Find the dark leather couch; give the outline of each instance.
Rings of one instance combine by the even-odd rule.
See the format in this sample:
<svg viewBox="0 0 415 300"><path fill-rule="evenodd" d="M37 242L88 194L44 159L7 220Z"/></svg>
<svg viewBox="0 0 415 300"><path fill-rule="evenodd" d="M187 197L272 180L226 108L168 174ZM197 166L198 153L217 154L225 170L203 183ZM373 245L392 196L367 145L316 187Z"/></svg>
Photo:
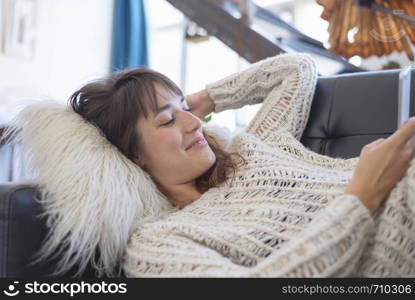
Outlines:
<svg viewBox="0 0 415 300"><path fill-rule="evenodd" d="M387 137L395 131L397 126L398 80L399 70L346 74L319 78L318 84L312 106L309 120L301 141L307 147L316 152L333 157L349 158L358 156L362 147L366 144L381 137ZM35 200L37 191L35 185L18 183L0 184L0 277L30 277L45 276L55 268L54 261L39 265L29 266L31 257L41 244L46 232L46 228L42 219L35 217L43 210ZM82 277L94 277L93 272L89 268ZM412 116L414 109L414 96L412 92L411 106ZM412 74L412 86L415 86L415 72ZM70 276L73 272L66 274Z"/></svg>

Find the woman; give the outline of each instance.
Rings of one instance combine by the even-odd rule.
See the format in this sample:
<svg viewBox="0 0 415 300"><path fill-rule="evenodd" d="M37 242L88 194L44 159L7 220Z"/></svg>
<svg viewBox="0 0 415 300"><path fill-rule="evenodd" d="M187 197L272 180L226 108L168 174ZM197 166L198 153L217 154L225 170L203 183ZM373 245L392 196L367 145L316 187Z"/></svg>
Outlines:
<svg viewBox="0 0 415 300"><path fill-rule="evenodd" d="M309 151L299 141L307 121L317 77L314 62L305 54L284 54L255 63L248 69L209 85L202 91L184 98L178 87L163 75L144 69L127 71L87 85L74 93L70 100L72 109L45 106L26 109L21 115L19 136L30 150L31 162L39 171L39 181L43 187L43 199L50 222L51 233L42 250L41 260L56 252L63 253L61 272L80 262L80 272L90 260L100 274L113 275L119 261L126 275L134 277L188 277L271 276L275 277L368 276L415 276L415 234L413 230L414 213L409 199L414 197L407 181L415 172L409 167L415 148L408 140L415 132L415 120L410 120L386 140L380 139L364 147L359 158L348 159L332 158ZM261 102L262 107L244 131L232 138L202 127L201 119L212 111L218 112Z"/></svg>

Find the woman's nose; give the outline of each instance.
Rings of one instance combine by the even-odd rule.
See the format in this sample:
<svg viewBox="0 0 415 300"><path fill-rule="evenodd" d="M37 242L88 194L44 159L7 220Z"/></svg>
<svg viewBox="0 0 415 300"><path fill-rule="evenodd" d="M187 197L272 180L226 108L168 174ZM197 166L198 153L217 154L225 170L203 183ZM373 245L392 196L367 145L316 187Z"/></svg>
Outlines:
<svg viewBox="0 0 415 300"><path fill-rule="evenodd" d="M202 121L196 116L190 112L186 112L185 110L186 120L186 131L190 132L190 133L195 131L199 129L201 127L202 123Z"/></svg>

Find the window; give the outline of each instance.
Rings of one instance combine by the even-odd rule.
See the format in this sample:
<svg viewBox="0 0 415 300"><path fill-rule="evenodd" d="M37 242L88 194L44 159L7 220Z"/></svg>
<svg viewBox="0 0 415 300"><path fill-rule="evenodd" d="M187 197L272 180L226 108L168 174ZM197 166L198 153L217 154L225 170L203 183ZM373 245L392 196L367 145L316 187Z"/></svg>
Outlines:
<svg viewBox="0 0 415 300"><path fill-rule="evenodd" d="M184 35L186 19L183 14L166 1L162 0L152 0L146 2L149 25L149 45L150 67L168 76L182 88L185 94L193 93L204 88L207 83L213 82L231 74L247 68L250 64L244 59L240 57L231 49L211 35L207 41L197 42L185 42ZM319 19L321 6L317 5L314 0L299 0L295 1L279 0L255 0L256 4L266 7L280 14L283 19L302 30L308 30L306 34L319 39L326 34L326 21ZM257 104L232 111L226 111L213 115L211 122L226 126L236 133L243 129L253 117L258 110L261 104ZM318 22L310 22L310 9L312 14Z"/></svg>

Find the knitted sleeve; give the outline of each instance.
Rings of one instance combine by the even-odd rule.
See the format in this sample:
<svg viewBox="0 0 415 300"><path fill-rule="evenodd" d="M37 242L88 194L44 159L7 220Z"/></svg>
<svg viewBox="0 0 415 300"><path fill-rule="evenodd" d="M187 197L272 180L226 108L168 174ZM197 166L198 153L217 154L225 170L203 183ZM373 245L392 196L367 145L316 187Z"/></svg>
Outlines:
<svg viewBox="0 0 415 300"><path fill-rule="evenodd" d="M126 275L130 277L342 277L352 275L365 244L365 238L373 227L373 220L366 209L356 196L343 194L334 198L325 209L315 216L306 229L301 232L288 243L252 267L241 265L234 262L226 255L226 251L231 251L224 240L220 249L214 249L203 235L192 229L182 230L177 234L171 230L162 230L162 227L138 234L134 234L127 248L126 257L123 266Z"/></svg>
<svg viewBox="0 0 415 300"><path fill-rule="evenodd" d="M260 109L247 127L247 131L263 139L280 129L287 129L296 139L300 139L307 122L317 79L317 73L314 61L306 54L283 54L257 62L246 70L229 76L216 82L206 85L207 90L215 105L215 112L220 112L229 109L236 109L248 104L264 103Z"/></svg>

